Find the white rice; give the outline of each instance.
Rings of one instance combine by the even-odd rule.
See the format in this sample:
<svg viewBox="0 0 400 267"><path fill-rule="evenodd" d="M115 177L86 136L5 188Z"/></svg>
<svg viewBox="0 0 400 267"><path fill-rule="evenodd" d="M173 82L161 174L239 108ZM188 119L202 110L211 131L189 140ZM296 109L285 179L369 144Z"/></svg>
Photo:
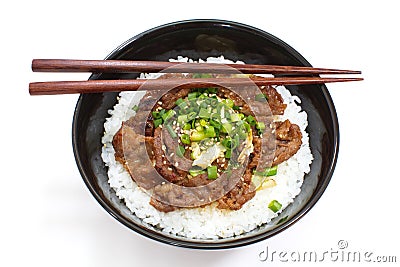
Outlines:
<svg viewBox="0 0 400 267"><path fill-rule="evenodd" d="M309 137L305 130L307 126L307 115L298 104L300 100L297 96L293 96L285 87L281 86L276 89L282 96L287 106L284 114L275 119L282 120L288 119L299 126L303 136L302 145L298 152L292 157L278 166L278 174L272 178L276 181L276 186L257 191L256 196L242 206L241 210L234 211L217 209L215 203L202 208L182 208L172 212L166 213L157 210L149 204L150 195L134 183L128 173L119 162L115 161L113 148L111 142L114 135L120 128L122 122L127 120L136 113L131 108L137 104L146 92L120 92L119 100L112 110L109 110L110 117L106 119L104 126L105 132L102 142L103 143L102 158L108 168L109 184L115 191L117 196L124 201L129 210L146 223L161 229L167 233L190 238L203 239L214 239L232 237L252 230L261 225L268 223L293 201L300 192L304 174L309 172L313 157L309 145ZM273 199L282 204L282 208L277 214L270 210L267 206ZM222 57L216 58L208 58L206 62L229 63L234 63ZM160 74L142 74L140 78L157 78ZM189 58L178 57L175 61L184 62L192 62Z"/></svg>

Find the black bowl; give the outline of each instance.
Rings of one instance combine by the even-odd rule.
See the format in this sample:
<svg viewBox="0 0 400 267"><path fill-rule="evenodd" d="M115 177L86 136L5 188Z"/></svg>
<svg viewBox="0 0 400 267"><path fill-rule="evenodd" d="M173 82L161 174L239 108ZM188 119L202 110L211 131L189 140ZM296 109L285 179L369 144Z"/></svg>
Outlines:
<svg viewBox="0 0 400 267"><path fill-rule="evenodd" d="M115 106L117 93L82 94L78 100L74 116L72 137L74 152L77 164L84 181L92 194L108 213L127 227L143 235L161 242L182 247L205 249L216 249L238 247L269 238L287 228L308 212L322 195L331 178L337 159L339 140L339 133L337 117L333 102L325 85L303 85L286 87L294 94L300 97L302 109L308 113L309 125L307 129L310 139L310 144L314 159L312 163L310 173L306 175L301 192L287 208L268 225L262 226L248 233L236 237L213 241L189 239L166 234L155 228L144 223L129 211L108 184L107 170L101 158L101 138L104 132L103 125L108 114L107 110ZM302 56L286 43L266 32L250 26L230 21L212 20L190 20L171 23L149 30L130 39L112 52L106 59L153 60L166 61L170 58L175 58L180 55L196 59L222 55L232 60L239 60L253 64L267 64L305 66L312 66ZM95 74L89 79L126 79L138 77L134 74Z"/></svg>

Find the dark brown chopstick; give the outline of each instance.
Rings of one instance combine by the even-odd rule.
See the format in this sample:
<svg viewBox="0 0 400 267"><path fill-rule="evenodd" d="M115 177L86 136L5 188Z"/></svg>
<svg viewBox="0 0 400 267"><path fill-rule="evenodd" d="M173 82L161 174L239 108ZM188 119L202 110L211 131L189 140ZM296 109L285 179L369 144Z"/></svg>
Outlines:
<svg viewBox="0 0 400 267"><path fill-rule="evenodd" d="M197 72L216 73L233 73L256 74L344 74L361 74L361 71L319 68L292 66L268 65L238 64L199 63L162 62L156 61L139 61L117 60L79 60L57 59L34 59L32 62L32 70L35 72L82 72L105 73L153 72L173 72L178 73L182 72L191 73Z"/></svg>
<svg viewBox="0 0 400 267"><path fill-rule="evenodd" d="M331 78L309 77L279 77L275 78L255 78L250 80L246 78L211 78L189 79L158 79L114 80L100 80L78 81L35 82L29 84L29 93L32 95L47 95L64 94L87 93L114 92L123 91L150 90L165 90L169 88L195 88L210 87L214 86L218 87L241 86L247 86L252 85L252 82L258 86L269 85L284 85L307 84L316 84L336 82L361 81L363 78Z"/></svg>

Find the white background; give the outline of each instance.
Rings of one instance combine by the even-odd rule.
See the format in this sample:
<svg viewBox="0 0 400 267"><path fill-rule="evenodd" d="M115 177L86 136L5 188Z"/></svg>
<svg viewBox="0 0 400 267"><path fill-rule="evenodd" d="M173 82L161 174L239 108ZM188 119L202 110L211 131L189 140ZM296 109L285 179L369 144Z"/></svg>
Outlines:
<svg viewBox="0 0 400 267"><path fill-rule="evenodd" d="M0 266L165 266L271 266L270 261L260 262L258 256L267 246L270 251L329 251L335 251L339 240L348 240L348 251L370 251L377 255L395 255L399 263L399 193L400 182L398 154L399 149L399 86L396 82L399 75L399 29L400 21L396 1L332 1L331 5L322 1L207 1L116 1L3 1L0 7L1 51L0 64L1 86L1 189ZM166 23L191 18L211 18L232 20L248 24L267 31L288 43L303 55L313 66L363 70L364 82L328 85L338 112L340 127L340 154L335 173L325 193L312 210L298 222L277 236L250 246L225 251L203 251L184 249L161 244L143 237L129 230L106 213L94 199L81 179L74 160L71 142L71 126L77 95L59 96L28 96L28 83L33 81L77 79L87 79L88 74L40 74L31 72L30 63L33 58L57 58L102 59L125 40L148 29ZM318 265L340 265L326 256L326 260ZM395 266L389 263L378 266Z"/></svg>

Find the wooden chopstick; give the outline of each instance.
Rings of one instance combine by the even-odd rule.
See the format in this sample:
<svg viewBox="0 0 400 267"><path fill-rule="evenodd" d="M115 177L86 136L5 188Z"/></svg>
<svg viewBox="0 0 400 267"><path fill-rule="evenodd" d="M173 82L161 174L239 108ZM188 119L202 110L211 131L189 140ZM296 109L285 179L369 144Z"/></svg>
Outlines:
<svg viewBox="0 0 400 267"><path fill-rule="evenodd" d="M336 82L361 81L363 78L332 78L310 77L278 77L274 78L254 78L250 80L247 78L209 78L187 79L155 79L115 80L99 80L77 81L36 82L29 84L29 93L32 95L52 95L59 94L92 93L109 92L145 90L166 90L166 88L192 88L213 87L247 86L252 85L252 82L258 86L273 85L317 84Z"/></svg>
<svg viewBox="0 0 400 267"><path fill-rule="evenodd" d="M362 71L333 69L305 67L293 66L267 65L239 64L198 63L163 62L157 61L139 61L117 60L79 60L57 59L34 59L32 62L32 70L35 72L82 72L105 73L118 73L141 72L173 72L178 73L182 72L191 73L195 72L218 73L233 73L256 74L345 74L361 74Z"/></svg>

